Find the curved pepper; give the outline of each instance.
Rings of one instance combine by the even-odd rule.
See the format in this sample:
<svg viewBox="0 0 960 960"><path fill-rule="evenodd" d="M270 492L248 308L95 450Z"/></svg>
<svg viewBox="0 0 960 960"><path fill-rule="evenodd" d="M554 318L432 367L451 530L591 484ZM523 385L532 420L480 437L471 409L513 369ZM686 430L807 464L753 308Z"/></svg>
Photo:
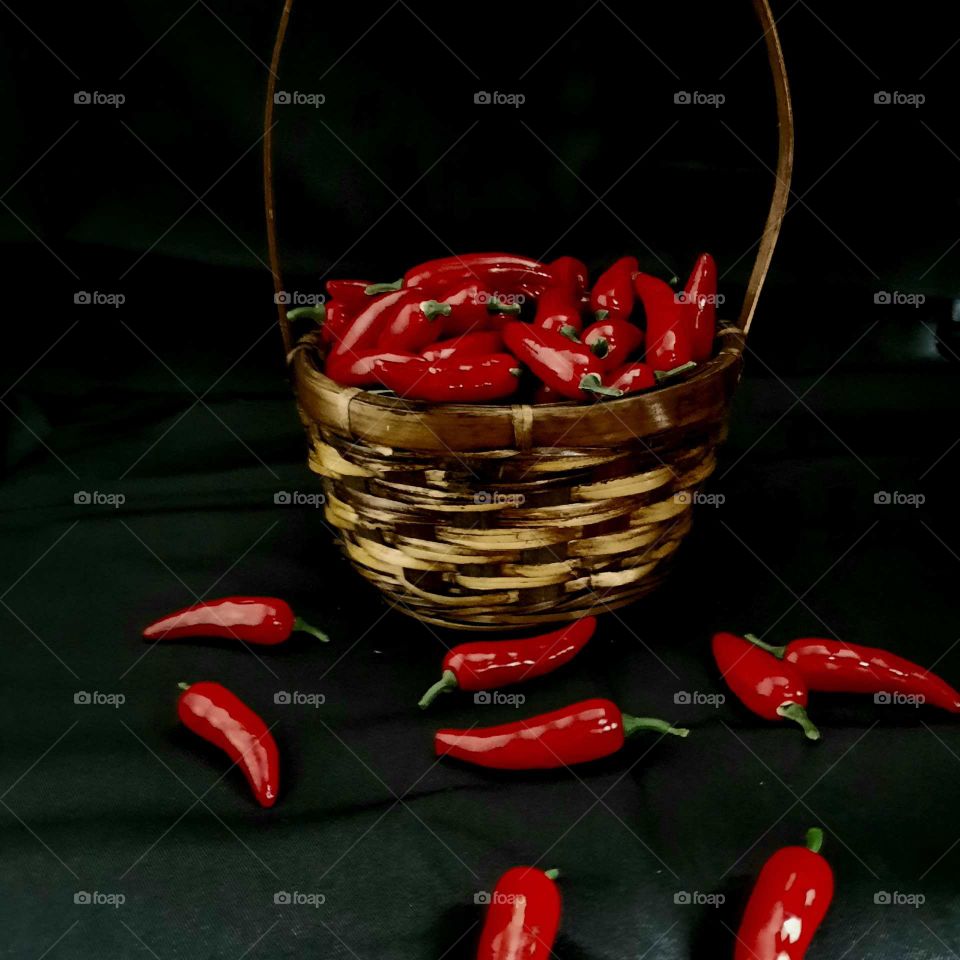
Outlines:
<svg viewBox="0 0 960 960"><path fill-rule="evenodd" d="M673 727L660 719L635 717L621 713L615 704L605 699L589 699L552 712L493 727L462 729L441 729L435 735L434 745L436 756L448 756L483 767L517 770L557 768L590 761L611 755L621 749L627 737L642 729L685 737L689 730Z"/></svg>
<svg viewBox="0 0 960 960"><path fill-rule="evenodd" d="M612 319L628 320L633 308L635 295L633 278L640 268L636 257L623 257L610 266L596 281L591 294L591 307L597 320Z"/></svg>
<svg viewBox="0 0 960 960"><path fill-rule="evenodd" d="M231 596L202 602L179 610L153 622L143 630L144 638L152 640L170 640L191 637L218 637L262 645L273 645L283 642L295 631L307 632L324 642L329 640L326 634L297 617L285 601L276 597Z"/></svg>
<svg viewBox="0 0 960 960"><path fill-rule="evenodd" d="M330 364L326 374L342 386L373 387L381 384L376 361L387 363L403 363L420 358L413 352L389 351L376 348L362 352L355 357L342 361L334 368L335 376L330 372Z"/></svg>
<svg viewBox="0 0 960 960"><path fill-rule="evenodd" d="M549 270L544 264L526 257L512 254L495 252L467 254L442 258L426 262L408 270L404 276L404 285L408 287L419 287L432 292L439 292L457 282L476 281L480 283L491 282L504 293L524 293L531 296L539 296L552 280Z"/></svg>
<svg viewBox="0 0 960 960"><path fill-rule="evenodd" d="M799 724L808 738L814 740L821 738L819 732L807 716L805 708L808 701L808 687L796 667L781 662L771 655L759 649L743 638L729 633L718 633L713 637L712 646L714 658L728 686L747 708L764 719L773 720L789 719Z"/></svg>
<svg viewBox="0 0 960 960"><path fill-rule="evenodd" d="M272 807L277 799L279 787L279 756L277 746L269 730L261 718L229 690L216 682L200 682L192 685L182 684L177 706L179 719L190 730L227 753L233 763L241 768L259 804L264 807Z"/></svg>
<svg viewBox="0 0 960 960"><path fill-rule="evenodd" d="M490 897L476 956L478 960L549 960L561 916L561 898L554 881L558 874L556 870L543 871L532 866L519 866L511 869L502 875Z"/></svg>
<svg viewBox="0 0 960 960"><path fill-rule="evenodd" d="M583 325L578 294L574 290L563 287L552 287L545 290L538 300L534 325L543 329L579 333L582 329Z"/></svg>
<svg viewBox="0 0 960 960"><path fill-rule="evenodd" d="M824 835L818 827L807 831L806 846L787 846L773 854L762 869L745 910L737 937L734 960L802 960L816 931L827 912L834 893L833 873L828 863L819 853Z"/></svg>
<svg viewBox="0 0 960 960"><path fill-rule="evenodd" d="M692 355L690 336L683 311L683 306L670 286L658 278L639 272L634 279L634 289L644 308L646 316L646 362L659 371L671 370L691 361Z"/></svg>
<svg viewBox="0 0 960 960"><path fill-rule="evenodd" d="M764 643L750 633L744 637L758 647L795 666L811 690L829 692L862 693L898 693L916 697L924 703L960 714L960 693L940 677L915 663L882 649L845 643L827 638L801 638L779 647Z"/></svg>
<svg viewBox="0 0 960 960"><path fill-rule="evenodd" d="M431 362L415 356L403 362L375 361L375 369L381 382L402 397L441 403L478 402L501 399L513 394L518 387L520 372L513 357L507 354L461 357L455 356Z"/></svg>
<svg viewBox="0 0 960 960"><path fill-rule="evenodd" d="M690 340L692 361L703 362L712 356L716 325L717 270L711 254L703 253L698 258L684 289L682 310Z"/></svg>
<svg viewBox="0 0 960 960"><path fill-rule="evenodd" d="M656 386L657 382L653 368L647 364L637 361L618 368L611 373L608 378L610 387L625 394L639 393Z"/></svg>
<svg viewBox="0 0 960 960"><path fill-rule="evenodd" d="M602 369L606 372L625 364L632 354L641 348L644 338L643 331L634 324L624 320L602 320L591 325L581 334L581 339L601 361Z"/></svg>
<svg viewBox="0 0 960 960"><path fill-rule="evenodd" d="M418 291L404 289L378 295L361 311L347 327L327 358L325 372L334 380L339 382L338 374L341 368L348 365L362 355L376 348L382 331L404 305L422 301L422 294Z"/></svg>
<svg viewBox="0 0 960 960"><path fill-rule="evenodd" d="M518 683L549 673L570 661L586 644L595 632L597 618L590 616L576 621L558 630L522 640L478 641L456 645L449 650L443 659L441 679L431 687L418 703L424 710L440 694L458 688L465 691L487 690Z"/></svg>
<svg viewBox="0 0 960 960"><path fill-rule="evenodd" d="M450 316L452 310L451 305L429 300L404 302L384 327L377 341L377 348L386 352L412 352L416 353L437 339L443 330L443 322L437 322L437 318Z"/></svg>
<svg viewBox="0 0 960 960"><path fill-rule="evenodd" d="M582 295L587 288L589 280L588 269L584 263L575 257L563 256L554 260L547 265L547 269L551 277L553 286L562 288L574 292L578 298Z"/></svg>
<svg viewBox="0 0 960 960"><path fill-rule="evenodd" d="M448 358L455 355L461 358L468 356L487 355L503 352L504 346L501 332L494 330L484 330L464 334L430 344L421 351L421 356L428 361L434 361Z"/></svg>
<svg viewBox="0 0 960 960"><path fill-rule="evenodd" d="M458 335L489 329L491 318L493 314L519 314L521 306L517 303L505 302L481 284L472 281L458 284L438 297L438 302L451 308L443 326L445 335Z"/></svg>

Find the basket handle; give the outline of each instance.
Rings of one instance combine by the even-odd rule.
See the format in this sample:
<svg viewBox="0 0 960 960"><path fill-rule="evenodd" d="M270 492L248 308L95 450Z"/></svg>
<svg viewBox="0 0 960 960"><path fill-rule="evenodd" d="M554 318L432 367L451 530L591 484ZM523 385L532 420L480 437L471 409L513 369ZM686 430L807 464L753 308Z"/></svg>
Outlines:
<svg viewBox="0 0 960 960"><path fill-rule="evenodd" d="M779 132L778 157L773 195L737 325L745 334L749 331L759 296L768 271L788 202L793 164L794 136L793 114L784 59L775 20L768 0L753 0L754 9L762 27L775 91ZM284 0L272 54L267 85L264 116L263 155L264 195L269 260L276 297L279 321L285 353L289 354L292 347L292 337L286 307L282 300L283 285L276 233L272 162L274 97L280 58L288 27L292 0Z"/></svg>

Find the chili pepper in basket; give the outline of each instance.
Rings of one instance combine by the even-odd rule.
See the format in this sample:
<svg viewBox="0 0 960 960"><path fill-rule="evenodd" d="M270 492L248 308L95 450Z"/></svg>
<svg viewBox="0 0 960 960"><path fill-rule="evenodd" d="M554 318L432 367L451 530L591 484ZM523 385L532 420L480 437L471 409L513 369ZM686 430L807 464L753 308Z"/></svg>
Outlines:
<svg viewBox="0 0 960 960"><path fill-rule="evenodd" d="M551 955L561 915L561 898L554 881L559 873L555 870L545 871L529 866L519 866L510 869L501 876L491 895L476 955L477 960L547 960Z"/></svg>
<svg viewBox="0 0 960 960"><path fill-rule="evenodd" d="M368 304L371 296L366 292L370 285L369 281L361 280L342 279L340 280L328 280L325 285L326 290L330 300L339 302L358 311Z"/></svg>
<svg viewBox="0 0 960 960"><path fill-rule="evenodd" d="M377 341L378 349L391 352L417 352L437 339L443 330L443 323L437 321L439 317L448 317L452 311L451 305L428 299L403 303L384 327Z"/></svg>
<svg viewBox="0 0 960 960"><path fill-rule="evenodd" d="M591 293L591 307L597 320L612 319L628 319L633 309L635 296L633 278L639 269L638 260L634 257L623 257L610 266L597 280Z"/></svg>
<svg viewBox="0 0 960 960"><path fill-rule="evenodd" d="M589 274L586 265L575 257L563 256L556 259L546 266L552 281L552 286L574 292L577 297L581 296L587 288Z"/></svg>
<svg viewBox="0 0 960 960"><path fill-rule="evenodd" d="M833 896L834 880L830 866L820 853L824 833L818 828L811 828L806 835L806 846L791 846L780 849L768 859L761 871L746 907L737 936L734 960L802 960L816 931L826 914Z"/></svg>
<svg viewBox="0 0 960 960"><path fill-rule="evenodd" d="M428 261L408 270L404 276L404 286L409 287L419 287L432 292L439 292L458 282L475 281L482 283L492 283L503 293L521 293L537 297L553 281L549 270L544 264L526 257L512 254L495 252L467 254Z"/></svg>
<svg viewBox="0 0 960 960"><path fill-rule="evenodd" d="M142 631L145 639L162 640L204 636L227 638L260 645L273 645L283 642L295 631L306 632L326 643L329 639L323 632L296 616L284 600L272 597L232 596L198 603L170 614L150 624Z"/></svg>
<svg viewBox="0 0 960 960"><path fill-rule="evenodd" d="M484 767L515 770L556 768L595 760L616 753L623 745L626 738L643 729L686 737L689 730L674 727L660 719L636 717L622 713L614 703L605 699L588 699L552 712L493 727L462 729L443 729L436 732L434 743L436 756L448 756Z"/></svg>
<svg viewBox="0 0 960 960"><path fill-rule="evenodd" d="M608 320L594 322L583 332L581 339L601 361L602 369L606 372L622 366L642 344L644 337L643 332L638 326L625 320Z"/></svg>
<svg viewBox="0 0 960 960"><path fill-rule="evenodd" d="M377 369L377 361L382 361L386 364L405 363L419 358L416 353L393 351L385 351L381 349L373 349L361 353L355 357L342 361L335 367L336 382L343 386L370 387L379 386L381 382Z"/></svg>
<svg viewBox="0 0 960 960"><path fill-rule="evenodd" d="M671 287L659 278L638 272L634 280L634 288L637 296L642 302L646 317L646 361L658 371L670 370L692 361L692 350L691 341L682 304Z"/></svg>
<svg viewBox="0 0 960 960"><path fill-rule="evenodd" d="M453 356L431 362L419 357L412 357L406 362L392 362L376 361L374 367L381 383L402 397L440 403L479 402L502 399L513 394L518 387L520 372L514 357L508 354L494 354L463 357Z"/></svg>
<svg viewBox="0 0 960 960"><path fill-rule="evenodd" d="M338 343L358 312L357 308L344 301L332 300L326 304L320 334L322 342L329 344Z"/></svg>
<svg viewBox="0 0 960 960"><path fill-rule="evenodd" d="M534 325L543 329L578 333L582 330L583 324L578 296L576 292L568 288L552 287L545 290L538 300L534 321Z"/></svg>
<svg viewBox="0 0 960 960"><path fill-rule="evenodd" d="M609 385L612 389L621 391L623 395L642 392L655 386L657 382L653 368L642 362L636 361L618 368L608 375Z"/></svg>
<svg viewBox="0 0 960 960"><path fill-rule="evenodd" d="M190 685L182 684L177 706L179 719L191 731L222 749L244 773L259 804L263 807L272 807L277 800L279 785L279 756L276 742L262 719L233 693L218 683L205 681Z"/></svg>
<svg viewBox="0 0 960 960"><path fill-rule="evenodd" d="M559 332L521 323L506 324L503 330L504 341L517 358L527 365L540 380L561 396L570 399L586 399L592 394L615 396L621 395L602 385L602 367L599 359L585 345L574 342Z"/></svg>
<svg viewBox="0 0 960 960"><path fill-rule="evenodd" d="M865 693L897 693L922 698L921 702L960 714L960 693L937 675L910 661L882 649L862 646L824 638L801 638L779 647L766 644L751 634L744 637L757 647L794 666L800 673L810 690L828 692Z"/></svg>
<svg viewBox="0 0 960 960"><path fill-rule="evenodd" d="M465 691L488 690L522 682L551 672L570 661L590 640L596 630L596 617L587 616L552 632L522 640L479 641L460 644L449 649L443 660L441 679L430 688L418 703L425 710L438 695L458 688Z"/></svg>
<svg viewBox="0 0 960 960"><path fill-rule="evenodd" d="M451 289L438 296L438 302L451 308L443 326L445 335L458 335L488 329L492 315L504 313L517 315L520 311L520 304L512 302L506 302L482 285L474 281L457 284Z"/></svg>
<svg viewBox="0 0 960 960"><path fill-rule="evenodd" d="M703 253L698 258L684 289L682 311L684 315L691 345L691 358L697 362L703 362L712 356L716 324L717 269L711 254Z"/></svg>
<svg viewBox="0 0 960 960"><path fill-rule="evenodd" d="M727 633L718 633L713 638L712 645L713 655L724 679L734 693L749 710L765 719L772 720L789 719L799 724L808 738L813 740L820 739L820 733L807 716L805 709L808 701L808 688L799 670L778 660L741 637Z"/></svg>
<svg viewBox="0 0 960 960"><path fill-rule="evenodd" d="M430 344L421 351L421 357L429 361L434 361L448 358L455 355L460 358L488 354L502 353L504 349L503 339L501 333L495 330L484 330L464 334Z"/></svg>
<svg viewBox="0 0 960 960"><path fill-rule="evenodd" d="M403 289L380 295L371 301L353 320L347 327L327 358L325 371L334 381L339 381L338 373L342 367L346 366L363 354L375 349L382 331L404 305L422 300L422 295L419 291Z"/></svg>

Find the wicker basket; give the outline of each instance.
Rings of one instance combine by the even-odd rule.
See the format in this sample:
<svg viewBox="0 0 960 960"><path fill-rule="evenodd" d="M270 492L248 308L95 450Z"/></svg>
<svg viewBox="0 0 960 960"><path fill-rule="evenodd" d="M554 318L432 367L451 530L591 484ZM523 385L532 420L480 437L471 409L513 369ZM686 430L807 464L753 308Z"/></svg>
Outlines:
<svg viewBox="0 0 960 960"><path fill-rule="evenodd" d="M435 405L401 400L338 385L322 374L322 349L315 332L293 345L283 305L279 313L301 417L310 443L309 467L324 479L326 518L356 570L381 590L396 609L426 622L459 629L486 630L567 620L620 607L653 590L666 576L677 548L690 527L696 492L715 467L715 449L724 436L732 396L740 376L744 343L784 213L792 164L792 116L782 55L768 0L754 0L768 49L777 99L780 133L778 168L773 200L738 324L719 328L715 356L684 381L645 394L592 404L512 405ZM290 5L287 0L276 44L266 113L265 164L268 234L276 290L283 290L276 246L270 161L273 88Z"/></svg>

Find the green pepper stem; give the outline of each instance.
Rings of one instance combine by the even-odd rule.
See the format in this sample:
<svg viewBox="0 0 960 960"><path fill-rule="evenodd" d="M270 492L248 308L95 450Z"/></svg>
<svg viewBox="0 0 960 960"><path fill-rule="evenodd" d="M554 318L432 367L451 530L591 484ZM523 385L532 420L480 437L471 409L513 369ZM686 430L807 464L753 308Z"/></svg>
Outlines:
<svg viewBox="0 0 960 960"><path fill-rule="evenodd" d="M602 396L613 397L615 398L623 395L623 391L619 389L608 387L603 385L598 374L594 373L590 373L584 375L579 384L580 389Z"/></svg>
<svg viewBox="0 0 960 960"><path fill-rule="evenodd" d="M666 734L670 734L682 737L687 737L690 731L685 728L674 727L667 722L657 718L639 717L627 714L622 714L622 724L625 737L629 737L642 730L650 730Z"/></svg>
<svg viewBox="0 0 960 960"><path fill-rule="evenodd" d="M683 374L691 370L697 366L696 362L690 361L666 371L662 371L658 370L654 371L655 380L659 383Z"/></svg>
<svg viewBox="0 0 960 960"><path fill-rule="evenodd" d="M824 836L823 830L817 827L813 827L806 832L805 839L805 844L808 849L815 853L819 853L823 844Z"/></svg>
<svg viewBox="0 0 960 960"><path fill-rule="evenodd" d="M176 685L179 689L185 691L189 689L191 685L185 682L180 682Z"/></svg>
<svg viewBox="0 0 960 960"><path fill-rule="evenodd" d="M440 679L429 688L417 704L422 709L426 709L436 698L439 694L443 693L450 692L458 686L458 682L455 674L449 670L445 670Z"/></svg>
<svg viewBox="0 0 960 960"><path fill-rule="evenodd" d="M752 633L746 633L743 637L754 645L765 651L774 655L779 659L783 659L786 651L786 646L776 646L768 644L761 640Z"/></svg>
<svg viewBox="0 0 960 960"><path fill-rule="evenodd" d="M553 868L543 871L546 877L551 880L555 880L560 876L560 872L557 868Z"/></svg>
<svg viewBox="0 0 960 960"><path fill-rule="evenodd" d="M590 346L591 351L600 359L604 359L609 352L609 343L607 339L603 337L598 337Z"/></svg>
<svg viewBox="0 0 960 960"><path fill-rule="evenodd" d="M306 632L312 635L319 640L323 642L329 642L329 638L324 632L313 626L297 616L294 621L292 632Z"/></svg>
<svg viewBox="0 0 960 960"><path fill-rule="evenodd" d="M325 320L326 312L324 304L319 304L314 306L308 306L298 307L287 311L286 315L288 320L297 320L303 317L308 317L315 320L318 324L322 324Z"/></svg>
<svg viewBox="0 0 960 960"><path fill-rule="evenodd" d="M570 324L564 324L559 328L558 332L563 336L575 343L579 343L580 341L576 327Z"/></svg>
<svg viewBox="0 0 960 960"><path fill-rule="evenodd" d="M504 313L516 316L520 314L521 308L519 304L515 303L506 303L496 297L492 297L487 302L487 308L490 313Z"/></svg>
<svg viewBox="0 0 960 960"><path fill-rule="evenodd" d="M798 704L790 702L783 704L777 708L777 714L782 717L793 721L799 724L807 738L813 740L818 740L822 737L819 731L809 718L804 708Z"/></svg>
<svg viewBox="0 0 960 960"><path fill-rule="evenodd" d="M366 295L372 296L384 293L393 292L402 289L404 281L402 277L394 282L384 283L377 283L371 284L365 287L364 291Z"/></svg>
<svg viewBox="0 0 960 960"><path fill-rule="evenodd" d="M427 300L420 303L420 310L424 313L428 320L432 320L439 316L449 316L452 308L450 304L443 304L435 300Z"/></svg>
<svg viewBox="0 0 960 960"><path fill-rule="evenodd" d="M605 309L601 309L596 311L594 315L596 322L601 322L606 320L609 315L609 311Z"/></svg>

